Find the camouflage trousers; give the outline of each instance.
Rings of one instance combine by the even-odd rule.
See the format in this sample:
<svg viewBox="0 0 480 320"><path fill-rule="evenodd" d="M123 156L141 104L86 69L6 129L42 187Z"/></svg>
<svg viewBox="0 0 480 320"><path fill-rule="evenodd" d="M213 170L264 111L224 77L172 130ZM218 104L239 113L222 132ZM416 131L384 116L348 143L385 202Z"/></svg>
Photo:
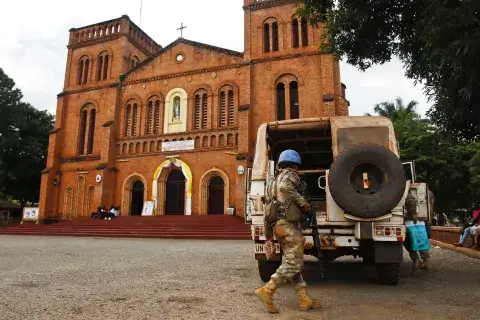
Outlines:
<svg viewBox="0 0 480 320"><path fill-rule="evenodd" d="M429 259L430 257L430 252L428 251L412 251L408 242L407 240L405 243L404 241L404 246L407 251L409 254L409 255L412 260L412 261L416 261L420 260L420 257L423 261L425 259Z"/></svg>
<svg viewBox="0 0 480 320"><path fill-rule="evenodd" d="M277 240L279 242L283 252L283 257L281 266L277 270L271 277L278 285L285 283L290 283L294 284L295 288L306 287L306 284L302 276L304 248L304 238L300 227L281 219L276 224L274 228L274 233Z"/></svg>

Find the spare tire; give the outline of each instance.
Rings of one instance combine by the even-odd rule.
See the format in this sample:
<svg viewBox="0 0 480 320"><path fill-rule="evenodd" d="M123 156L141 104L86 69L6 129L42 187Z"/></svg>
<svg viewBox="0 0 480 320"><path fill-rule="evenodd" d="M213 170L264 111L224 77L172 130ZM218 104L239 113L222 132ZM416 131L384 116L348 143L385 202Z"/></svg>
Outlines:
<svg viewBox="0 0 480 320"><path fill-rule="evenodd" d="M333 198L339 207L343 209L345 213L361 218L377 218L390 212L394 207L398 205L404 194L406 186L406 182L402 164L399 158L393 153L384 147L379 145L365 144L360 144L348 148L338 155L338 156L331 166L328 177L329 189Z"/></svg>

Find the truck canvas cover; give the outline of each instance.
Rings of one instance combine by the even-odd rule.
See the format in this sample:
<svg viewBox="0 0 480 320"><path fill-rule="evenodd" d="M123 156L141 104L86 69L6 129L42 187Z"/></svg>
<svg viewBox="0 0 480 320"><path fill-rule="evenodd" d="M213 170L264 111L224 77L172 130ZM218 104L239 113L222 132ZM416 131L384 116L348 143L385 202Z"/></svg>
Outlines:
<svg viewBox="0 0 480 320"><path fill-rule="evenodd" d="M267 141L267 136L272 135L280 138L282 132L301 131L318 129L327 125L331 128L333 155L335 159L342 151L351 146L361 143L377 144L383 146L399 156L394 129L392 123L388 118L375 116L364 116L352 117L347 117L315 118L279 121L262 124L258 129L254 165L252 169L252 181L265 180L267 171L269 147Z"/></svg>

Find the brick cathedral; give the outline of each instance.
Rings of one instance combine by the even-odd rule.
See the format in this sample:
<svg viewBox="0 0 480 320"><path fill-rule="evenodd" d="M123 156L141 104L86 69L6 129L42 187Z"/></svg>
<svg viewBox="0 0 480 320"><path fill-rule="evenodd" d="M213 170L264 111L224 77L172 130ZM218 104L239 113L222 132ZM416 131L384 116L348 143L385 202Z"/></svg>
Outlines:
<svg viewBox="0 0 480 320"><path fill-rule="evenodd" d="M128 16L70 30L64 89L58 96L55 125L50 137L47 166L42 175L40 206L40 219L49 219L60 215L65 219L87 216L99 206L121 206L121 216L140 215L145 201L153 201L155 215L175 214L188 215L225 214L233 207L237 215L244 215L246 175L252 164L257 129L263 122L290 119L342 115L348 115L348 102L345 98L345 87L340 80L339 62L336 57L319 53L322 28L313 27L295 15L295 0L244 0L244 53L180 38L165 47L157 43L130 20Z"/></svg>

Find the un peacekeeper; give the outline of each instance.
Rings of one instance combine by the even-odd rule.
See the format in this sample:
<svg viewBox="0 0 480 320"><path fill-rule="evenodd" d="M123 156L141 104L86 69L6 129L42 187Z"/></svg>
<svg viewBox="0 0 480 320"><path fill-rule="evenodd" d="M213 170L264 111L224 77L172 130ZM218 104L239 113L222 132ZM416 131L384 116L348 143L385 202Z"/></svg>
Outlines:
<svg viewBox="0 0 480 320"><path fill-rule="evenodd" d="M275 224L273 231L277 239L280 244L284 255L281 266L277 270L271 277L271 280L264 286L254 291L270 313L278 313L278 308L273 305L272 298L275 291L281 284L288 283L292 283L299 298L299 310L306 311L321 307L320 301L313 300L307 295L306 284L302 276L304 249L304 239L301 227L301 221L302 211L310 211L310 205L301 194L305 186L302 182L298 174L298 169L301 164L301 157L295 150L287 150L280 154L278 166L279 169L275 179L268 184L267 196L274 194L271 189L276 186L276 191L277 199L280 203L279 218Z"/></svg>

